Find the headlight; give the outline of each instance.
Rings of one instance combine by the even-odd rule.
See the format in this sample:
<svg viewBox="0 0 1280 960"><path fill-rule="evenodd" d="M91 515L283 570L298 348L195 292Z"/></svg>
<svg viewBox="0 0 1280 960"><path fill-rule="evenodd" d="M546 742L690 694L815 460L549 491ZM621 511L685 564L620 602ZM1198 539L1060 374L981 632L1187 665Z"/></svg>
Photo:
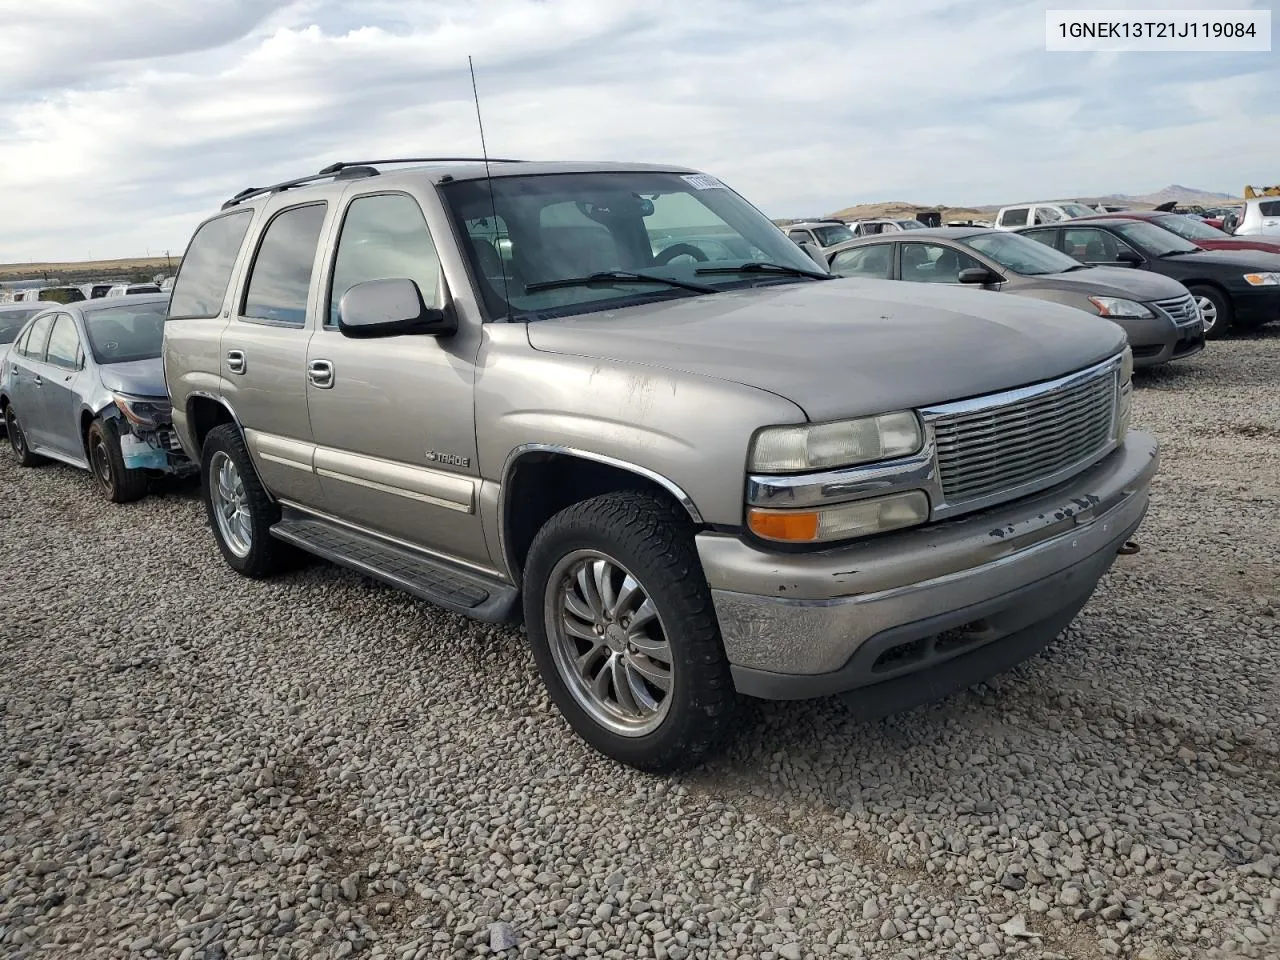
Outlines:
<svg viewBox="0 0 1280 960"><path fill-rule="evenodd" d="M138 426L151 427L164 423L169 423L171 419L171 405L169 401L152 398L135 397L127 394L113 393L113 399L116 406L127 420Z"/></svg>
<svg viewBox="0 0 1280 960"><path fill-rule="evenodd" d="M1132 349L1126 345L1123 355L1118 386L1116 418L1116 440L1121 443L1125 439L1131 418L1132 378L1133 366Z"/></svg>
<svg viewBox="0 0 1280 960"><path fill-rule="evenodd" d="M1133 355L1131 346L1126 345L1122 355L1122 361L1120 375L1120 381L1122 385L1130 382L1132 378L1134 368Z"/></svg>
<svg viewBox="0 0 1280 960"><path fill-rule="evenodd" d="M748 527L756 536L773 541L801 544L851 539L924 523L929 517L929 499L923 491L915 490L808 510L749 508L747 513Z"/></svg>
<svg viewBox="0 0 1280 960"><path fill-rule="evenodd" d="M1275 286L1280 285L1280 273L1267 272L1265 273L1249 273L1244 275L1245 281L1253 286Z"/></svg>
<svg viewBox="0 0 1280 960"><path fill-rule="evenodd" d="M1087 298L1098 308L1101 316L1113 318L1148 318L1154 316L1153 312L1144 305L1138 302L1126 299L1109 297L1091 297Z"/></svg>
<svg viewBox="0 0 1280 960"><path fill-rule="evenodd" d="M921 448L923 441L922 429L915 413L904 411L850 420L816 424L766 428L758 433L753 444L749 464L751 471L758 473L781 473L802 472L881 461L914 454Z"/></svg>

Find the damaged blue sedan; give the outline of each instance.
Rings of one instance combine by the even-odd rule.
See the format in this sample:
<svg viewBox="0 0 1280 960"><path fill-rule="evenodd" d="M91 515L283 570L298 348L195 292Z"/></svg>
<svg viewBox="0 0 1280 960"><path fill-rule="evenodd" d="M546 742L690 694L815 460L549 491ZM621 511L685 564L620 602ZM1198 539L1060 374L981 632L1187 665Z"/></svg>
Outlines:
<svg viewBox="0 0 1280 960"><path fill-rule="evenodd" d="M51 458L90 471L106 498L117 503L134 501L146 494L150 478L166 474L189 475L199 470L184 454L171 424L171 408L164 381L161 351L168 296L143 294L126 298L87 300L71 304L53 304L27 321L0 365L0 411L13 453L22 466L34 466Z"/></svg>

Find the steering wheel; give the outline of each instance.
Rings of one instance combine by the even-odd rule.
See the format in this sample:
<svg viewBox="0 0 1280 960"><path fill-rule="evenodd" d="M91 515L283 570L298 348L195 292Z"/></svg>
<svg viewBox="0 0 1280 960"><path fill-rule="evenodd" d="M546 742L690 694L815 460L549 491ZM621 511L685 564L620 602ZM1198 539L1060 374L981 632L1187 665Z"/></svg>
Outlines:
<svg viewBox="0 0 1280 960"><path fill-rule="evenodd" d="M678 256L690 256L698 262L705 262L709 259L706 254L696 246L690 243L680 242L667 247L654 257L655 263L659 265L665 265Z"/></svg>

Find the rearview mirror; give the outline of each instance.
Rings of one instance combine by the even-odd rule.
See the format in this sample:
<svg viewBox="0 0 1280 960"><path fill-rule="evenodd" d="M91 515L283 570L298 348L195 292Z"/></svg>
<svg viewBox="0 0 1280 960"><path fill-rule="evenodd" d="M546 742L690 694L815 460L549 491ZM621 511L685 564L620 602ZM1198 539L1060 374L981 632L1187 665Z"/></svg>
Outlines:
<svg viewBox="0 0 1280 960"><path fill-rule="evenodd" d="M1117 251L1116 256L1116 262L1123 265L1135 266L1143 262L1142 257L1132 250L1128 249L1122 249Z"/></svg>
<svg viewBox="0 0 1280 960"><path fill-rule="evenodd" d="M426 306L418 285L411 279L397 278L373 280L355 284L342 296L339 307L338 328L343 335L352 338L371 338L410 335L445 336L456 331L457 325L453 312Z"/></svg>
<svg viewBox="0 0 1280 960"><path fill-rule="evenodd" d="M983 285L1001 282L1002 278L985 268L981 267L968 267L960 270L957 276L958 282L962 284L972 284Z"/></svg>

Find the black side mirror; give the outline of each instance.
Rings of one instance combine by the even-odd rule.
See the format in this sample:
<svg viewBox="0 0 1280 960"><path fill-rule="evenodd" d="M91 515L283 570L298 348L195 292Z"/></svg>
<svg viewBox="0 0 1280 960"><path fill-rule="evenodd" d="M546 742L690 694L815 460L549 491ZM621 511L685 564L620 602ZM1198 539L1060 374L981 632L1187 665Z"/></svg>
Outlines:
<svg viewBox="0 0 1280 960"><path fill-rule="evenodd" d="M1116 256L1116 262L1123 265L1135 266L1143 262L1142 257L1134 251L1130 249L1122 249L1117 251Z"/></svg>
<svg viewBox="0 0 1280 960"><path fill-rule="evenodd" d="M1002 282L1002 278L984 267L968 267L960 270L957 276L958 283L963 284L983 285Z"/></svg>
<svg viewBox="0 0 1280 960"><path fill-rule="evenodd" d="M342 296L339 307L338 328L343 335L352 338L371 338L409 335L446 336L456 331L457 321L452 311L426 306L419 288L414 280L398 278L367 281L354 285Z"/></svg>

